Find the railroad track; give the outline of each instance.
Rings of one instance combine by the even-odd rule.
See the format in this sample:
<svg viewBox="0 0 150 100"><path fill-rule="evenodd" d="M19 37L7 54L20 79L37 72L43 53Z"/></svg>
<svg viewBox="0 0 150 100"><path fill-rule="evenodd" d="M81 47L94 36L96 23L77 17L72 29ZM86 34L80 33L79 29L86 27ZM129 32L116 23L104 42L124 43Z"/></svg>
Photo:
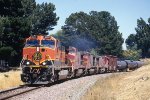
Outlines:
<svg viewBox="0 0 150 100"><path fill-rule="evenodd" d="M0 92L0 100L5 100L16 96L21 95L34 90L44 87L46 85L42 85L35 87L31 87L24 85L22 86L21 86L11 89L3 91Z"/></svg>
<svg viewBox="0 0 150 100"><path fill-rule="evenodd" d="M59 80L59 81L47 84L44 83L44 85L39 84L29 85L22 85L18 87L6 90L2 91L0 91L0 100L4 100L9 99L13 97L15 97L26 93L31 92L34 90L44 87L48 87L54 85L59 84L67 80Z"/></svg>

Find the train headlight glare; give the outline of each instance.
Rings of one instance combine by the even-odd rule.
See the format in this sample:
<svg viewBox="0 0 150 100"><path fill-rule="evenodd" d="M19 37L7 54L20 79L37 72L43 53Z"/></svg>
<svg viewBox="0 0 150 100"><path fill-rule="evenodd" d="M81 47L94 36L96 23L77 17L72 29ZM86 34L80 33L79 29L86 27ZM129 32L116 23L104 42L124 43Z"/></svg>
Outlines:
<svg viewBox="0 0 150 100"><path fill-rule="evenodd" d="M29 63L31 62L26 62L27 65L31 64Z"/></svg>
<svg viewBox="0 0 150 100"><path fill-rule="evenodd" d="M46 63L44 62L41 64L46 65Z"/></svg>

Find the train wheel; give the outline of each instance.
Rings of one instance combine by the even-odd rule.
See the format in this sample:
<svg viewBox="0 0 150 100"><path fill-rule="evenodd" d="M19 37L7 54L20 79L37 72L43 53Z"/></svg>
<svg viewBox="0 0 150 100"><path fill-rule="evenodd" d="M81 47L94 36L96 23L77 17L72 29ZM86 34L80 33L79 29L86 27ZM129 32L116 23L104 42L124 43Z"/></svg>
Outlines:
<svg viewBox="0 0 150 100"><path fill-rule="evenodd" d="M73 76L74 78L78 76L77 75L78 69L75 69L73 73Z"/></svg>
<svg viewBox="0 0 150 100"><path fill-rule="evenodd" d="M100 68L99 70L100 74L104 73L105 71L105 69L104 68Z"/></svg>
<svg viewBox="0 0 150 100"><path fill-rule="evenodd" d="M108 71L108 69L106 67L104 73L107 73Z"/></svg>
<svg viewBox="0 0 150 100"><path fill-rule="evenodd" d="M50 81L51 82L53 82L58 81L59 77L59 75L57 74L53 75L52 74Z"/></svg>
<svg viewBox="0 0 150 100"><path fill-rule="evenodd" d="M94 74L97 74L98 72L96 67L94 70Z"/></svg>
<svg viewBox="0 0 150 100"><path fill-rule="evenodd" d="M83 71L83 76L86 76L87 74L87 72L85 68Z"/></svg>
<svg viewBox="0 0 150 100"><path fill-rule="evenodd" d="M88 69L87 71L87 75L90 75L90 70Z"/></svg>
<svg viewBox="0 0 150 100"><path fill-rule="evenodd" d="M73 72L71 71L70 70L67 76L67 78L72 78L73 76Z"/></svg>

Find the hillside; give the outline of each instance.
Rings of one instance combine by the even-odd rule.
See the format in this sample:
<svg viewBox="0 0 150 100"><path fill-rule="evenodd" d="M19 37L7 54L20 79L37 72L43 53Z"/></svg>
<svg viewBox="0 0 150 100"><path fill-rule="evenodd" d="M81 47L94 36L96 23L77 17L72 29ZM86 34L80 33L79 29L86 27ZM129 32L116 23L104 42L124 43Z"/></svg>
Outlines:
<svg viewBox="0 0 150 100"><path fill-rule="evenodd" d="M113 74L113 75L108 77L104 79L99 79L94 86L89 89L88 90L86 94L82 97L82 100L146 100L150 99L150 64L148 64L134 71L130 72L126 72L119 74Z"/></svg>

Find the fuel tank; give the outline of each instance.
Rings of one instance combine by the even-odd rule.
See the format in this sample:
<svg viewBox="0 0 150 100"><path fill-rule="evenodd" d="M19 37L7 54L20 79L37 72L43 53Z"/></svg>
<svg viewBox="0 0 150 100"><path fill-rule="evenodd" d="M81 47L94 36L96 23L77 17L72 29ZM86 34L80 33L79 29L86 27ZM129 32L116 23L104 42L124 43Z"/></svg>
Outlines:
<svg viewBox="0 0 150 100"><path fill-rule="evenodd" d="M144 62L140 61L136 61L136 62L138 66L137 65L138 68L144 65Z"/></svg>
<svg viewBox="0 0 150 100"><path fill-rule="evenodd" d="M117 61L117 69L120 70L128 68L127 67L127 62L125 61Z"/></svg>
<svg viewBox="0 0 150 100"><path fill-rule="evenodd" d="M127 62L129 70L130 69L134 69L138 67L138 65L136 61L129 60L125 60L125 62Z"/></svg>

